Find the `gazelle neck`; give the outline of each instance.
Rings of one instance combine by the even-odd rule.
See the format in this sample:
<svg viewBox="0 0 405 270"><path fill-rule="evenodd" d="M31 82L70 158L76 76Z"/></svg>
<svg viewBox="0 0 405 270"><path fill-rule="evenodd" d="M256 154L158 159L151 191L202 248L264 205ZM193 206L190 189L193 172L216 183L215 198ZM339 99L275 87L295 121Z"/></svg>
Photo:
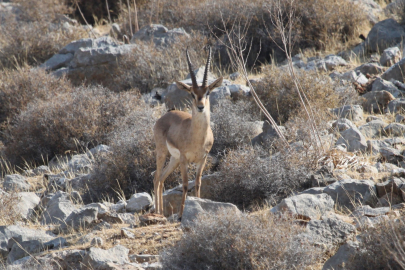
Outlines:
<svg viewBox="0 0 405 270"><path fill-rule="evenodd" d="M210 127L210 107L208 103L208 106L206 105L203 112L199 112L197 108L194 106L192 106L192 115L191 128L190 132L191 132L193 138L203 137L205 138L207 131Z"/></svg>

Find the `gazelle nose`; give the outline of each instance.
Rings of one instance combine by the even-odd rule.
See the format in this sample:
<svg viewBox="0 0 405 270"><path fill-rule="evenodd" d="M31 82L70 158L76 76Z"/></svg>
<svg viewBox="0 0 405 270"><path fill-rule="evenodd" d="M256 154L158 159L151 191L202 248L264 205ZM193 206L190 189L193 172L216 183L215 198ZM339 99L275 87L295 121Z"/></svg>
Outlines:
<svg viewBox="0 0 405 270"><path fill-rule="evenodd" d="M203 112L204 108L204 106L197 106L199 112Z"/></svg>

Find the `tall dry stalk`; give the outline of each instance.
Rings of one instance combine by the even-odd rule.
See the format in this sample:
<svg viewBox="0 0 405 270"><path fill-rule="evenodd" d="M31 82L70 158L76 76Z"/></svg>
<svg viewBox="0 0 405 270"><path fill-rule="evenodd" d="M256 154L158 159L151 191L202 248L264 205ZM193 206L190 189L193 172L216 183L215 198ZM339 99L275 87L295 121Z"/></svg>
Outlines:
<svg viewBox="0 0 405 270"><path fill-rule="evenodd" d="M281 1L283 0L273 0L267 9L273 25L277 33L281 39L281 44L278 43L269 30L269 28L266 28L268 35L285 54L287 58L287 64L289 73L294 84L303 108L309 120L308 124L309 124L311 130L311 134L310 138L312 143L316 148L320 157L322 155L325 149L323 149L322 143L319 132L318 132L315 119L311 105L305 93L295 72L292 60L292 52L294 43L293 36L293 30L294 26L297 22L297 18L295 10L295 0Z"/></svg>
<svg viewBox="0 0 405 270"><path fill-rule="evenodd" d="M250 89L254 99L256 103L269 122L270 122L276 131L286 148L289 148L289 144L285 137L282 133L277 124L273 118L262 103L249 79L249 77L246 66L247 66L247 60L251 50L251 43L248 43L246 36L249 28L250 20L245 24L243 25L240 23L233 23L231 28L229 29L226 27L227 23L223 18L222 13L221 16L224 29L217 29L224 33L228 41L228 44L221 39L216 36L219 41L226 47L231 60L231 64L234 69L240 71L243 77L246 81Z"/></svg>

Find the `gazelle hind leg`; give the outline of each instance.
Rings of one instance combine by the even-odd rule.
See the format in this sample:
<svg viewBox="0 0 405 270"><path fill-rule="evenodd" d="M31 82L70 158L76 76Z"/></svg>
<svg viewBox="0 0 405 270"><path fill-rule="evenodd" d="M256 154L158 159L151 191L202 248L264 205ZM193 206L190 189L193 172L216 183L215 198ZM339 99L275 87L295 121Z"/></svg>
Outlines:
<svg viewBox="0 0 405 270"><path fill-rule="evenodd" d="M160 214L164 214L163 211L163 186L164 182L169 175L178 167L180 160L175 158L176 157L171 156L169 163L164 169L162 175L160 176L159 183L159 212Z"/></svg>
<svg viewBox="0 0 405 270"><path fill-rule="evenodd" d="M160 211L159 207L160 203L160 195L159 197L160 191L160 184L159 180L161 177L162 170L165 163L168 152L166 150L166 153L161 153L157 154L156 159L157 168L154 177L154 184L155 204L155 211L157 214L161 214Z"/></svg>
<svg viewBox="0 0 405 270"><path fill-rule="evenodd" d="M180 167L183 185L183 190L181 206L180 205L179 219L181 219L183 213L188 190L188 174L187 176L188 163L186 159L184 158L182 158L180 163Z"/></svg>

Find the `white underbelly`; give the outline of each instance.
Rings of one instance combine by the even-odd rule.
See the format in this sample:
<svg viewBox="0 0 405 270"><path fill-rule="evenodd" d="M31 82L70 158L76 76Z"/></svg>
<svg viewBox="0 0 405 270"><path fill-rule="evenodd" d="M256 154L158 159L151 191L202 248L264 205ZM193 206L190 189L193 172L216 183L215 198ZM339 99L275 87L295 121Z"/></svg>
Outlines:
<svg viewBox="0 0 405 270"><path fill-rule="evenodd" d="M168 150L171 155L172 156L177 159L180 159L180 153L179 149L178 149L171 145L166 141L166 143Z"/></svg>

